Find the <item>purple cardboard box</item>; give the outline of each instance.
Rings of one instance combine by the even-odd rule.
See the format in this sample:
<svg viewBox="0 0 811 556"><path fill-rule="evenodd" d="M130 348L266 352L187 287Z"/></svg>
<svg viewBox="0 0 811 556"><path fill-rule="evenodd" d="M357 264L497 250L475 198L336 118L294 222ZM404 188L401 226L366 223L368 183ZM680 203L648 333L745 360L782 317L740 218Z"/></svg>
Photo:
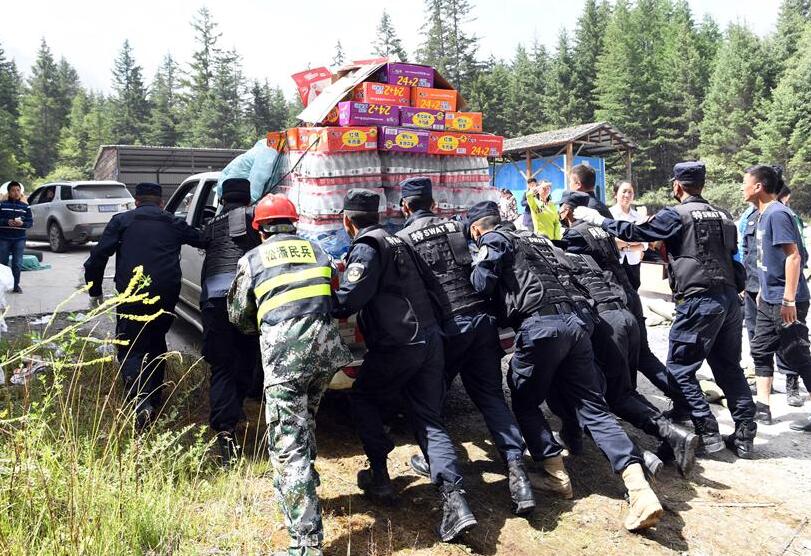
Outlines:
<svg viewBox="0 0 811 556"><path fill-rule="evenodd" d="M349 101L339 102L338 109L338 122L340 126L366 126L373 125L382 126L399 124L399 107L397 106Z"/></svg>
<svg viewBox="0 0 811 556"><path fill-rule="evenodd" d="M389 63L379 71L379 75L380 81L386 83L414 87L427 87L432 88L434 85L434 69L428 66L400 63Z"/></svg>
<svg viewBox="0 0 811 556"><path fill-rule="evenodd" d="M425 130L397 127L381 127L378 139L378 149L385 151L390 151L420 153L427 153L430 134L430 131Z"/></svg>
<svg viewBox="0 0 811 556"><path fill-rule="evenodd" d="M409 107L400 107L400 126L438 131L445 131L445 112L440 110L435 110L423 108Z"/></svg>

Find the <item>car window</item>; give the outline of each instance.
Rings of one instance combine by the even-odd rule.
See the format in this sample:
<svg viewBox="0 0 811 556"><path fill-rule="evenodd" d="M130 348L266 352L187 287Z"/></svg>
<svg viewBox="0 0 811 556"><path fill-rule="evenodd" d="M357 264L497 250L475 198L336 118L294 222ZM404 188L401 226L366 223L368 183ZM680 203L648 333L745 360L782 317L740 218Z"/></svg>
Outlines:
<svg viewBox="0 0 811 556"><path fill-rule="evenodd" d="M205 204L197 207L197 211L193 220L193 226L200 227L205 226L216 214L218 203L215 187L217 183L217 180L209 180L204 183L201 197L205 197Z"/></svg>
<svg viewBox="0 0 811 556"><path fill-rule="evenodd" d="M55 186L49 186L41 189L38 195L33 195L33 201L29 201L29 204L44 204L53 201L55 194Z"/></svg>
<svg viewBox="0 0 811 556"><path fill-rule="evenodd" d="M131 195L124 185L114 185L110 184L108 185L78 185L73 188L72 194L74 199L90 200L95 199L132 199Z"/></svg>
<svg viewBox="0 0 811 556"><path fill-rule="evenodd" d="M60 188L60 200L73 200L72 190L71 186L67 185L61 185Z"/></svg>
<svg viewBox="0 0 811 556"><path fill-rule="evenodd" d="M191 207L198 181L191 181L181 185L173 195L166 207L167 211L174 214L177 217L185 220Z"/></svg>
<svg viewBox="0 0 811 556"><path fill-rule="evenodd" d="M27 201L29 205L33 205L37 204L40 195L42 190L41 189L37 189L28 196L28 200Z"/></svg>

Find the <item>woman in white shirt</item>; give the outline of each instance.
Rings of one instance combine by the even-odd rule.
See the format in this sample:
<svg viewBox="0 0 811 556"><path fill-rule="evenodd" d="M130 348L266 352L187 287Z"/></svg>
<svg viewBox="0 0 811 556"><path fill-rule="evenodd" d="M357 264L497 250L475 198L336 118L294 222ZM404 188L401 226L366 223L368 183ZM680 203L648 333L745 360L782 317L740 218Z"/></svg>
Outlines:
<svg viewBox="0 0 811 556"><path fill-rule="evenodd" d="M615 204L609 208L614 219L638 223L645 220L632 206L635 195L635 187L631 181L625 180L617 183L614 188ZM648 249L648 244L644 242L638 243L631 243L616 239L617 244L620 251L620 260L634 289L638 289L640 285L640 265L644 251Z"/></svg>

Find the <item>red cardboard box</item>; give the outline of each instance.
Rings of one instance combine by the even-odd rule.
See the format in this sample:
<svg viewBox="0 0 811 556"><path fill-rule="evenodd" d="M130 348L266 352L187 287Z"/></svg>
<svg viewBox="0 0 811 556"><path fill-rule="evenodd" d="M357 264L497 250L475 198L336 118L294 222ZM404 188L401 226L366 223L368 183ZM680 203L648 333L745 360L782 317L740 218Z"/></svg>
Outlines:
<svg viewBox="0 0 811 556"><path fill-rule="evenodd" d="M457 110L457 92L452 90L418 87L414 87L411 92L411 105L418 108L425 108L447 112Z"/></svg>
<svg viewBox="0 0 811 556"><path fill-rule="evenodd" d="M482 113L478 112L447 112L445 119L445 128L451 131L482 133L483 130L482 123Z"/></svg>
<svg viewBox="0 0 811 556"><path fill-rule="evenodd" d="M353 96L354 100L365 103L380 104L403 106L409 106L411 97L411 88L407 86L394 85L385 83L365 82L355 87Z"/></svg>
<svg viewBox="0 0 811 556"><path fill-rule="evenodd" d="M437 132L431 131L429 140L428 149L429 154L490 157L501 156L503 149L503 137L494 135L452 132L448 131Z"/></svg>
<svg viewBox="0 0 811 556"><path fill-rule="evenodd" d="M296 150L305 150L312 144L318 140L318 145L313 146L310 150L314 152L351 152L376 150L378 136L377 127L319 127L305 128L296 128L298 136Z"/></svg>
<svg viewBox="0 0 811 556"><path fill-rule="evenodd" d="M337 106L332 109L324 120L319 125L326 126L335 126L339 125L339 111Z"/></svg>
<svg viewBox="0 0 811 556"><path fill-rule="evenodd" d="M289 128L291 129L267 133L267 145L268 147L280 152L285 149L292 150L297 150L299 139L297 128Z"/></svg>

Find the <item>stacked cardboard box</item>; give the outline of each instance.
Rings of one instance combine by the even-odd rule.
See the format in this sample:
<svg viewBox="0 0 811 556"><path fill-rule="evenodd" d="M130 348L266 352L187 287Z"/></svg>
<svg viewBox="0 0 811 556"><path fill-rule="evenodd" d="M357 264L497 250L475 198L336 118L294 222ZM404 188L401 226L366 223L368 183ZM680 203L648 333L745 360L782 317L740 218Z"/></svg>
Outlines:
<svg viewBox="0 0 811 556"><path fill-rule="evenodd" d="M279 190L288 195L300 211L299 232L317 241L333 255L342 255L351 241L342 228L340 212L344 196L350 188L365 188L380 194L381 221L393 232L402 226L399 184L405 178L416 175L431 176L438 213L448 216L461 213L480 200L498 200L497 190L491 187L487 157L500 156L503 139L498 136L482 133L482 113L464 111L464 101L432 67L403 63L387 63L365 81L359 84L318 124L268 134L268 145L281 151L286 175ZM305 105L316 97L325 87L324 67L295 75Z"/></svg>

